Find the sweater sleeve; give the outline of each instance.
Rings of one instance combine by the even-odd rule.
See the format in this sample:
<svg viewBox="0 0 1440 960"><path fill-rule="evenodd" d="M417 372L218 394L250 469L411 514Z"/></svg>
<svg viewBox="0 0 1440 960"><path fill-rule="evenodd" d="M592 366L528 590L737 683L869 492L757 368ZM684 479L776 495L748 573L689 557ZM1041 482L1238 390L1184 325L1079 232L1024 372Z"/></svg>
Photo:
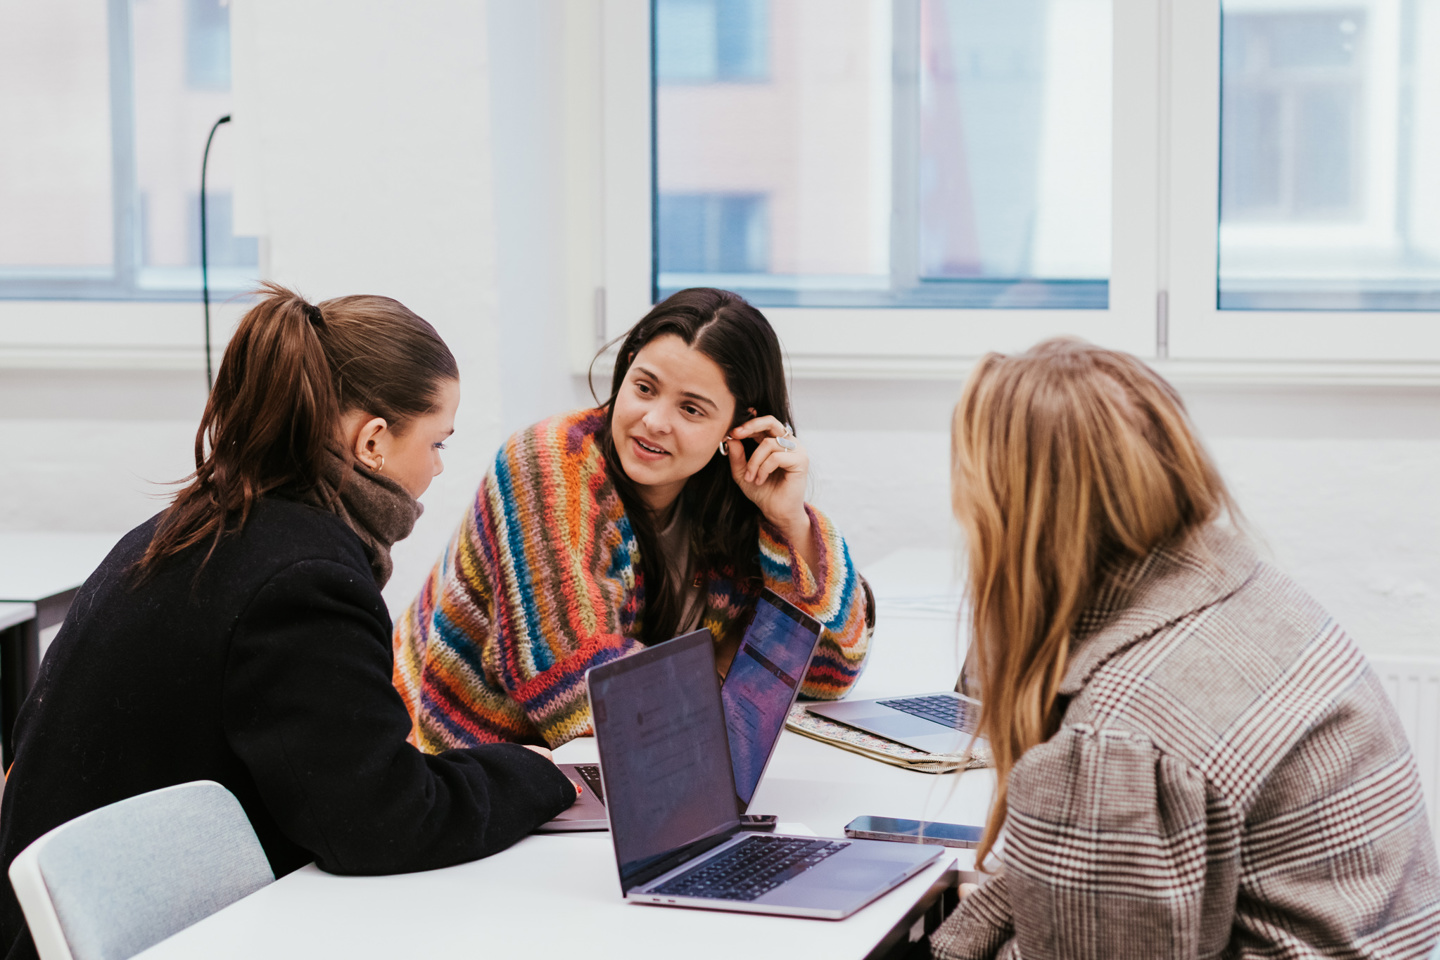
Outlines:
<svg viewBox="0 0 1440 960"><path fill-rule="evenodd" d="M556 418L516 435L502 448L453 541L412 606L400 616L395 629L395 682L414 719L413 741L427 752L486 742L543 742L553 747L592 731L584 678L587 670L641 648L628 634L635 618L634 539L617 496L604 478L592 433L576 429L572 419Z"/></svg>
<svg viewBox="0 0 1440 960"><path fill-rule="evenodd" d="M574 801L574 787L552 762L524 747L502 743L426 756L405 740L411 727L404 705L392 685L388 619L372 580L350 566L331 560L308 560L283 568L258 591L233 627L221 707L226 737L252 776L265 803L282 831L331 872L354 874L392 873L436 868L489 855L507 847Z"/></svg>
<svg viewBox="0 0 1440 960"><path fill-rule="evenodd" d="M809 569L792 544L767 522L762 522L760 535L761 569L766 586L821 622L826 627L801 689L801 695L810 699L834 700L846 695L859 677L864 666L875 621L875 604L868 585L855 569L842 535L824 514L807 504L812 532L819 559L817 569Z"/></svg>

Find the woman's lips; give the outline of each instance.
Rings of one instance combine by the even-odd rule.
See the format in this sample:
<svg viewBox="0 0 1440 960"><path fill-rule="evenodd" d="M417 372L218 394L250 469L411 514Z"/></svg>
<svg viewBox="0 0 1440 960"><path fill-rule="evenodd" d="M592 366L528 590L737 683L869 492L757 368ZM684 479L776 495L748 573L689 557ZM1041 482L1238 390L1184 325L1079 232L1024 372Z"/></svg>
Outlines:
<svg viewBox="0 0 1440 960"><path fill-rule="evenodd" d="M646 444L632 436L632 450L638 458L648 461L656 461L669 456L669 452L655 446Z"/></svg>

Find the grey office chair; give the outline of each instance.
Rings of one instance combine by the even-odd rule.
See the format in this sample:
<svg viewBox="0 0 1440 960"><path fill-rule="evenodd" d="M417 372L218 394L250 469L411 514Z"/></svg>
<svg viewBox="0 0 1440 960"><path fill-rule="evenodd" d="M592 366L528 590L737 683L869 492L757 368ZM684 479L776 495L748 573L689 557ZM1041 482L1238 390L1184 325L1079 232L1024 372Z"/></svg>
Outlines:
<svg viewBox="0 0 1440 960"><path fill-rule="evenodd" d="M197 781L150 792L103 807L63 824L33 842L13 862L8 872L42 960L124 960L275 880L263 850L239 802L222 785L209 781Z"/></svg>

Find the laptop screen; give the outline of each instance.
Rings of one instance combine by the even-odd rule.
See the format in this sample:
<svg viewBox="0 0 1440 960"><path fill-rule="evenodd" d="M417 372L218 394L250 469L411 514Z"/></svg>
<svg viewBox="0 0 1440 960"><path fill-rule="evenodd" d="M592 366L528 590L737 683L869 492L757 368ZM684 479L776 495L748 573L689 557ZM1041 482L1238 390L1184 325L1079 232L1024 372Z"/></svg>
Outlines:
<svg viewBox="0 0 1440 960"><path fill-rule="evenodd" d="M669 868L739 825L711 633L702 629L589 671L588 680L610 825L624 891Z"/></svg>
<svg viewBox="0 0 1440 960"><path fill-rule="evenodd" d="M737 796L743 806L749 804L759 783L809 663L821 629L820 623L768 591L758 599L754 617L724 681L722 696Z"/></svg>

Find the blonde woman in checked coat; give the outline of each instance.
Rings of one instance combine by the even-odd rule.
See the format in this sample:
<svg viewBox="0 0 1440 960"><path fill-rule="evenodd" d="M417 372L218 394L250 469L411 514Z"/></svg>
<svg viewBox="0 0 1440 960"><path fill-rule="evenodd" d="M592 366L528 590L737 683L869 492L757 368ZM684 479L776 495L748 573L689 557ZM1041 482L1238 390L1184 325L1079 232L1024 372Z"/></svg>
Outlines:
<svg viewBox="0 0 1440 960"><path fill-rule="evenodd" d="M953 501L968 540L975 676L985 704L981 730L993 749L999 786L980 852L994 871L931 938L933 955L946 958L1420 958L1429 956L1440 930L1440 878L1414 762L1390 703L1355 645L1317 603L1256 553L1231 522L1238 514L1172 388L1135 358L1074 341L1053 339L1020 356L989 355L977 366L956 409L953 427Z"/></svg>

